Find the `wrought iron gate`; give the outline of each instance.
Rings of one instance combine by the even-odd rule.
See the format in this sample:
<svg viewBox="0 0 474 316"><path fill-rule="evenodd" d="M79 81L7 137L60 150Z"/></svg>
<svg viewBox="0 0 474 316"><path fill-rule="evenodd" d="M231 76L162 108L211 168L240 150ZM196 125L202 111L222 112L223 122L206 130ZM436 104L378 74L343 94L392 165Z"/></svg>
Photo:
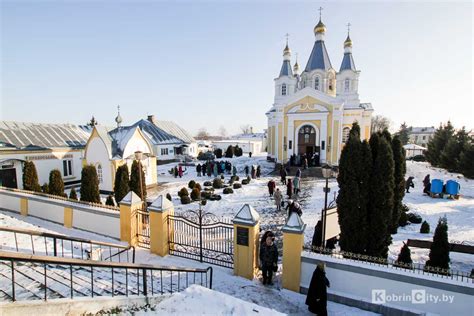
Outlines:
<svg viewBox="0 0 474 316"><path fill-rule="evenodd" d="M204 212L201 209L196 211L187 211L183 213L168 216L168 227L170 234L169 247L170 254L226 267L233 268L233 225L229 219L219 218L214 213Z"/></svg>
<svg viewBox="0 0 474 316"><path fill-rule="evenodd" d="M139 247L150 248L150 238L149 211L137 210L136 213L136 229L137 243Z"/></svg>

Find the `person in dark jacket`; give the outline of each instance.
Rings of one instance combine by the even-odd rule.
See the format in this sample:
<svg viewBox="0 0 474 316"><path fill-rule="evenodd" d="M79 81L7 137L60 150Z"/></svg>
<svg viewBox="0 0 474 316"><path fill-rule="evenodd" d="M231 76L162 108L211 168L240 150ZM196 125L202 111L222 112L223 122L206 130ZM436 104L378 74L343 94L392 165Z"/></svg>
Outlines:
<svg viewBox="0 0 474 316"><path fill-rule="evenodd" d="M410 193L409 191L410 187L413 188L414 188L414 184L413 181L414 177L410 176L412 177L409 177L406 181L405 185L406 189L406 193Z"/></svg>
<svg viewBox="0 0 474 316"><path fill-rule="evenodd" d="M298 168L295 176L298 177L302 178L301 177L301 169Z"/></svg>
<svg viewBox="0 0 474 316"><path fill-rule="evenodd" d="M252 152L249 152L249 158L253 157L252 156Z"/></svg>
<svg viewBox="0 0 474 316"><path fill-rule="evenodd" d="M256 177L259 178L260 178L261 174L261 169L260 165L257 165L256 172Z"/></svg>
<svg viewBox="0 0 474 316"><path fill-rule="evenodd" d="M178 176L178 169L176 165L174 168L174 177L177 178Z"/></svg>
<svg viewBox="0 0 474 316"><path fill-rule="evenodd" d="M428 196L431 188L431 184L430 175L428 175L430 174L426 175L423 181L424 188L423 193L427 194Z"/></svg>
<svg viewBox="0 0 474 316"><path fill-rule="evenodd" d="M274 270L276 272L278 257L278 251L276 246L274 243L274 234L271 232L266 232L265 241L260 244L260 253L259 255L263 278L263 285L273 285L272 279Z"/></svg>
<svg viewBox="0 0 474 316"><path fill-rule="evenodd" d="M280 172L281 180L282 184L285 184L286 186L286 182L287 172L283 167L282 165L281 168Z"/></svg>
<svg viewBox="0 0 474 316"><path fill-rule="evenodd" d="M288 200L288 204L286 208L288 211L288 219L294 211L296 213L301 217L303 212L302 213L301 205L296 201L292 200Z"/></svg>
<svg viewBox="0 0 474 316"><path fill-rule="evenodd" d="M249 167L246 165L244 169L246 176L247 178L249 174Z"/></svg>
<svg viewBox="0 0 474 316"><path fill-rule="evenodd" d="M288 179L287 184L287 194L290 199L291 199L291 198L293 194L293 187L291 179Z"/></svg>
<svg viewBox="0 0 474 316"><path fill-rule="evenodd" d="M308 310L313 313L319 316L327 316L327 287L330 287L330 283L326 276L325 271L325 267L324 263L319 263L313 273L308 291L308 292L305 304L308 305Z"/></svg>
<svg viewBox="0 0 474 316"><path fill-rule="evenodd" d="M267 186L268 186L269 195L272 196L273 196L273 195L276 185L275 181L272 179L268 182Z"/></svg>
<svg viewBox="0 0 474 316"><path fill-rule="evenodd" d="M200 177L201 175L201 168L202 168L201 164L198 164L196 167L197 176Z"/></svg>

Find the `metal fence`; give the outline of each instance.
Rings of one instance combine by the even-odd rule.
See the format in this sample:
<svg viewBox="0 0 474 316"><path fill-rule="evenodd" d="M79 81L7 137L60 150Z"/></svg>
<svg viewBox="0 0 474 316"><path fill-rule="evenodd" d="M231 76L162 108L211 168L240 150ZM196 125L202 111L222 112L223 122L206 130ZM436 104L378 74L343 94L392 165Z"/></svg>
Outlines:
<svg viewBox="0 0 474 316"><path fill-rule="evenodd" d="M139 210L137 211L136 212L136 229L137 243L139 247L148 248L149 250L150 246L150 225L149 212L147 211Z"/></svg>
<svg viewBox="0 0 474 316"><path fill-rule="evenodd" d="M360 262L370 265L381 266L393 269L406 271L415 274L428 275L469 283L474 283L474 276L470 273L448 269L433 267L418 263L407 263L399 262L395 260L376 257L348 252L342 251L336 251L331 249L319 247L314 247L304 246L305 250L334 258Z"/></svg>
<svg viewBox="0 0 474 316"><path fill-rule="evenodd" d="M0 227L0 235L9 235L14 241L14 246L2 246L2 250L12 251L37 255L50 256L77 259L89 259L113 262L135 262L135 248L131 246L90 240L51 233L18 228Z"/></svg>
<svg viewBox="0 0 474 316"><path fill-rule="evenodd" d="M212 213L204 212L201 209L197 211L189 211L179 214L168 216L168 228L170 232L169 248L170 254L217 265L230 268L233 268L234 259L233 238L234 231L232 223L230 219L220 218Z"/></svg>
<svg viewBox="0 0 474 316"><path fill-rule="evenodd" d="M44 300L60 298L92 297L99 296L125 296L134 295L143 296L172 293L180 291L193 284L198 284L212 289L213 270L211 266L205 269L193 268L184 268L110 262L102 262L41 256L34 256L26 254L6 252L0 251L0 284L10 284L0 289L0 301L35 300Z"/></svg>

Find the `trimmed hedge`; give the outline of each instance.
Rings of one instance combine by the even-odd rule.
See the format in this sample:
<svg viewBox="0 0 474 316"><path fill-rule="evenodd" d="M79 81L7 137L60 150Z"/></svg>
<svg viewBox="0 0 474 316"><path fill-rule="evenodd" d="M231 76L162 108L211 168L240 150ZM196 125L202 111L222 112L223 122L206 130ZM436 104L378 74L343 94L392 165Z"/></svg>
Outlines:
<svg viewBox="0 0 474 316"><path fill-rule="evenodd" d="M223 190L223 194L233 194L234 192L232 188L226 188Z"/></svg>
<svg viewBox="0 0 474 316"><path fill-rule="evenodd" d="M206 187L209 187L213 185L211 181L206 181L202 184Z"/></svg>
<svg viewBox="0 0 474 316"><path fill-rule="evenodd" d="M190 180L188 184L188 188L192 190L195 187L196 183L194 180Z"/></svg>
<svg viewBox="0 0 474 316"><path fill-rule="evenodd" d="M420 228L420 233L425 234L431 233L430 232L430 228L429 224L428 224L425 219L422 224Z"/></svg>
<svg viewBox="0 0 474 316"><path fill-rule="evenodd" d="M415 224L421 224L422 222L422 217L419 215L415 213L407 213L408 221Z"/></svg>
<svg viewBox="0 0 474 316"><path fill-rule="evenodd" d="M242 188L242 184L240 183L234 183L233 185L233 189L238 189Z"/></svg>
<svg viewBox="0 0 474 316"><path fill-rule="evenodd" d="M201 198L201 193L199 189L195 187L191 192L191 196L190 194L192 200L195 201L200 200Z"/></svg>
<svg viewBox="0 0 474 316"><path fill-rule="evenodd" d="M181 199L184 196L189 196L189 194L188 190L184 187L183 188L182 187L178 193L178 195Z"/></svg>
<svg viewBox="0 0 474 316"><path fill-rule="evenodd" d="M190 204L191 202L191 201L190 197L186 195L187 196L181 196L180 200L182 204Z"/></svg>
<svg viewBox="0 0 474 316"><path fill-rule="evenodd" d="M222 179L218 178L216 178L213 180L212 187L218 189L223 188L223 186Z"/></svg>

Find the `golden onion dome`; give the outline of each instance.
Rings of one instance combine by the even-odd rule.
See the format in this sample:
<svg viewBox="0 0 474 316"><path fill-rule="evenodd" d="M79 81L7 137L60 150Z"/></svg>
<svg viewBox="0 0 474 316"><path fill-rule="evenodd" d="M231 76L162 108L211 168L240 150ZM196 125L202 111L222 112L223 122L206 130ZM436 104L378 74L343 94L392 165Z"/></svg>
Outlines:
<svg viewBox="0 0 474 316"><path fill-rule="evenodd" d="M348 35L344 43L344 47L352 47L352 40L351 40L349 35Z"/></svg>
<svg viewBox="0 0 474 316"><path fill-rule="evenodd" d="M294 65L294 72L298 72L299 70L299 65L297 61L296 62Z"/></svg>
<svg viewBox="0 0 474 316"><path fill-rule="evenodd" d="M283 52L285 54L283 55L290 54L291 54L291 50L290 49L288 46L288 44L286 44L286 46Z"/></svg>
<svg viewBox="0 0 474 316"><path fill-rule="evenodd" d="M326 27L322 21L321 22L321 18L316 26L315 25L314 31L315 35L317 33L325 33L326 31Z"/></svg>

